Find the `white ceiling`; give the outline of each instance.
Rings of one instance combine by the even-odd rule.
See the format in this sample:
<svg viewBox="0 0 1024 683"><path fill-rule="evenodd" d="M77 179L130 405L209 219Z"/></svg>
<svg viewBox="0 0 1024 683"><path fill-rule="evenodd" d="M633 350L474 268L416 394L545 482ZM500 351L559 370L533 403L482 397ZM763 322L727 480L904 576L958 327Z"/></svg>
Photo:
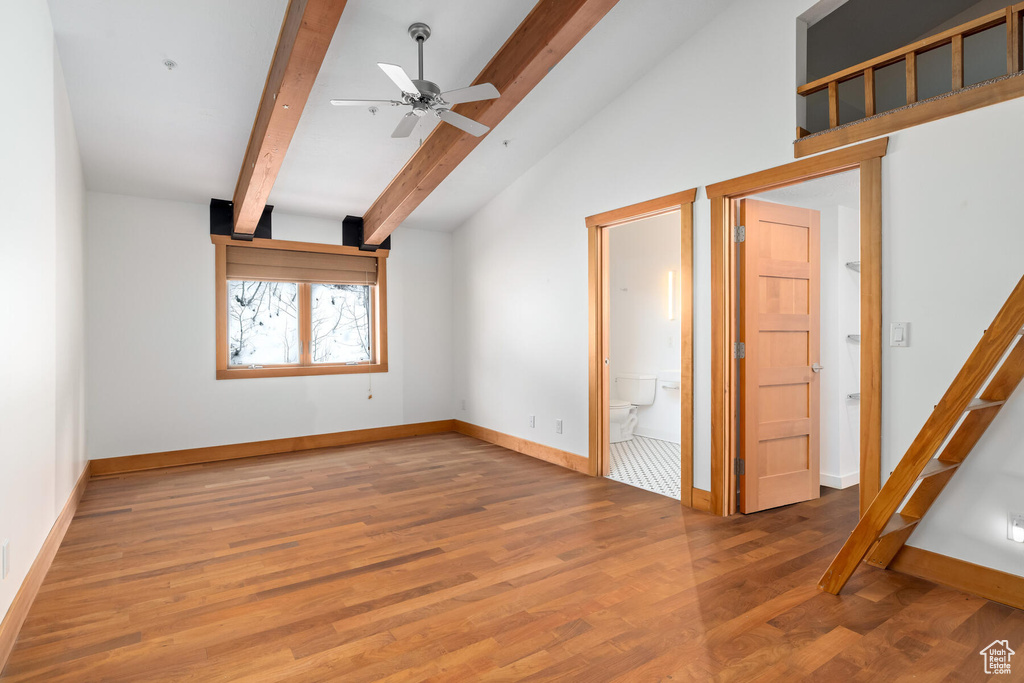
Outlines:
<svg viewBox="0 0 1024 683"><path fill-rule="evenodd" d="M134 0L50 0L51 12L83 160L89 190L199 202L231 196L288 0L177 0L160 3ZM425 46L425 76L447 90L468 85L533 7L535 0L349 0L269 201L280 211L338 218L363 214L412 154L433 123L424 121L409 140L389 138L402 111L383 107L374 117L367 109L331 107L330 98L393 98L398 91L376 66L377 61L392 61L415 73L417 48L405 30L414 21L428 22L433 31ZM410 227L450 231L455 228L720 11L727 3L720 0L622 0L404 223ZM162 65L166 58L179 63L171 72Z"/></svg>
<svg viewBox="0 0 1024 683"><path fill-rule="evenodd" d="M51 14L73 113L88 189L161 198L207 201L211 197L231 197L278 33L286 0L232 0L228 1L182 0L161 3L135 0L52 0ZM178 61L178 68L170 72L161 64L167 57Z"/></svg>

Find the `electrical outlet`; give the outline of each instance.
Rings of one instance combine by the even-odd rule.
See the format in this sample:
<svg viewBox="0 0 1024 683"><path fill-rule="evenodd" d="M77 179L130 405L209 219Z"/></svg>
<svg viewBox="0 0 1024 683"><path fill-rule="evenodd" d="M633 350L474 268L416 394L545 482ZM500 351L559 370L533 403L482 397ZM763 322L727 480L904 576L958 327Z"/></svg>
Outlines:
<svg viewBox="0 0 1024 683"><path fill-rule="evenodd" d="M10 543L9 539L4 539L2 545L0 545L0 568L0 574L2 574L2 579L6 579L10 571Z"/></svg>
<svg viewBox="0 0 1024 683"><path fill-rule="evenodd" d="M461 410L464 411L466 410L466 401L467 400L463 399L461 401Z"/></svg>
<svg viewBox="0 0 1024 683"><path fill-rule="evenodd" d="M1018 512L1008 512L1007 536L1009 540L1015 541L1020 543L1024 543L1024 513Z"/></svg>
<svg viewBox="0 0 1024 683"><path fill-rule="evenodd" d="M528 418L529 423L529 427L534 428L535 428L535 416L533 415L529 415Z"/></svg>
<svg viewBox="0 0 1024 683"><path fill-rule="evenodd" d="M560 435L563 431L563 423L562 419L556 419L555 422L555 432Z"/></svg>

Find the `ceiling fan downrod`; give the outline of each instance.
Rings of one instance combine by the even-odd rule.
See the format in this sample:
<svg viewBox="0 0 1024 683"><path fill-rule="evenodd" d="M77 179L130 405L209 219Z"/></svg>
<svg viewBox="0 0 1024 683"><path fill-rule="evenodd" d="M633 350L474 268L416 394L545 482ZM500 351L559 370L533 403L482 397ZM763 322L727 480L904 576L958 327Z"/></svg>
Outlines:
<svg viewBox="0 0 1024 683"><path fill-rule="evenodd" d="M411 25L408 30L411 37L417 42L418 48L419 73L418 80L423 81L424 77L423 43L430 37L431 31L429 26L422 22L418 22Z"/></svg>

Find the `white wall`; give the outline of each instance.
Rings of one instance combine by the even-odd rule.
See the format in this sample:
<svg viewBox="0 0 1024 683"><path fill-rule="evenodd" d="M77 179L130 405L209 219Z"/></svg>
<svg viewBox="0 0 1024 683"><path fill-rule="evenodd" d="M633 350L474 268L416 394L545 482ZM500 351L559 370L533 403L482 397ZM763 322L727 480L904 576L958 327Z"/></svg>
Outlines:
<svg viewBox="0 0 1024 683"><path fill-rule="evenodd" d="M678 296L674 299L675 317L668 317L668 272L673 270L675 290L680 290L680 213L674 212L612 228L609 237L610 334L609 363L612 395L618 399L616 379L620 374L653 374L666 381L673 373L677 382L681 359L680 332L681 315L689 315L689 306L683 308ZM638 407L636 433L679 444L681 429L681 392L663 388L659 380L653 405Z"/></svg>
<svg viewBox="0 0 1024 683"><path fill-rule="evenodd" d="M1024 100L1019 99L900 132L893 140L883 166L883 319L887 336L890 321L911 322L910 347L883 349L883 476L893 469L1009 294L1024 273L1024 240L1019 189L1024 181L1024 136L1019 135L1019 124L1024 116ZM1009 509L1024 512L1024 402L1019 391L1006 406L911 539L909 544L1024 576L1024 545L1006 541L1006 516Z"/></svg>
<svg viewBox="0 0 1024 683"><path fill-rule="evenodd" d="M819 400L820 418L820 480L822 485L841 488L841 478L839 444L839 432L840 410L845 404L843 389L837 367L847 331L841 329L838 306L838 245L838 207L831 207L820 211L820 326L820 363L825 369L819 374L820 386Z"/></svg>
<svg viewBox="0 0 1024 683"><path fill-rule="evenodd" d="M84 322L85 318L84 259L85 189L81 161L61 64L55 50L54 95L55 99L56 183L55 223L56 227L55 297L56 388L55 426L56 434L56 462L54 495L57 503L62 504L81 473L87 460L85 441L86 428L85 411L85 355Z"/></svg>
<svg viewBox="0 0 1024 683"><path fill-rule="evenodd" d="M821 262L820 345L822 363L820 401L820 477L822 485L834 488L847 488L859 483L859 401L846 398L849 394L859 392L859 363L860 345L847 339L849 335L859 334L859 275L845 266L847 262L859 260L859 210L835 204L811 206L815 201L800 205L819 209L821 216Z"/></svg>
<svg viewBox="0 0 1024 683"><path fill-rule="evenodd" d="M146 199L89 192L87 202L87 255L89 448L91 459L315 434L450 418L451 372L451 235L399 229L388 263L388 324L389 372L372 375L372 400L367 398L370 378L363 374L228 380L215 380L214 248L209 239L209 208L205 205ZM279 239L340 244L341 222L274 213L272 234Z"/></svg>
<svg viewBox="0 0 1024 683"><path fill-rule="evenodd" d="M860 392L860 345L845 342L845 334L860 334L860 304L861 286L860 273L845 267L846 263L860 260L860 209L839 205L837 231L837 254L839 266L837 273L837 305L839 328L843 337L839 342L835 374L839 379L838 390L842 397L837 419L839 459L834 473L839 477L838 485L842 488L860 483L860 436L859 432L860 400L846 400L847 394Z"/></svg>
<svg viewBox="0 0 1024 683"><path fill-rule="evenodd" d="M743 2L730 4L721 15L610 104L455 232L455 276L456 412L462 419L583 455L587 454L587 245L583 217L791 160L795 104L795 18L804 8L802 2ZM706 490L710 485L710 294L704 286L695 295L695 485ZM707 283L710 277L709 202L700 200L695 207L695 283ZM552 419L565 418L564 434L554 434ZM538 429L528 429L525 414L538 414ZM758 78L750 78L750 57L757 54ZM735 77L744 87L723 88L723 78ZM715 93L715 99L696 104L705 93Z"/></svg>
<svg viewBox="0 0 1024 683"><path fill-rule="evenodd" d="M807 2L739 0L624 93L455 231L455 408L459 418L583 455L587 454L587 248L584 216L793 161L796 20ZM1024 100L1016 100L893 134L883 168L884 264L883 321L912 321L911 348L884 351L883 474L892 469L1024 269L1019 188L1024 177L1024 136L1018 134ZM1023 507L1024 467L1019 425L1024 417L1024 398L1012 401L910 543L1024 575L1024 547L1004 540L1006 508ZM709 487L710 310L707 286L695 292L695 486ZM696 283L709 283L709 203L702 199L695 207ZM550 419L565 418L565 434L555 435ZM538 429L526 428L525 414L538 414Z"/></svg>
<svg viewBox="0 0 1024 683"><path fill-rule="evenodd" d="M48 9L44 0L4 4L0 12L0 58L6 65L4 91L11 94L0 108L0 128L10 132L4 143L4 157L0 169L0 233L5 248L0 249L0 301L0 521L0 540L10 539L11 573L0 585L0 616L5 614L52 525L85 466L83 422L82 241L82 172L63 77L55 48Z"/></svg>

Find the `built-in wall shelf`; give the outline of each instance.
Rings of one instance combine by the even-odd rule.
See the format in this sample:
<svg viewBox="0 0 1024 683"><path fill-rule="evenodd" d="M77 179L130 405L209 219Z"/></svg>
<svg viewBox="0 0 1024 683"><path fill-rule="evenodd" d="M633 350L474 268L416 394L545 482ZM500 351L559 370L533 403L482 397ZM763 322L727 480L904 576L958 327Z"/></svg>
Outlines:
<svg viewBox="0 0 1024 683"><path fill-rule="evenodd" d="M861 335L857 334L851 334L847 336L847 341L854 343L861 343Z"/></svg>
<svg viewBox="0 0 1024 683"><path fill-rule="evenodd" d="M861 395L858 391L857 393L853 393L847 394L846 398L849 400L860 400L861 396Z"/></svg>
<svg viewBox="0 0 1024 683"><path fill-rule="evenodd" d="M861 272L861 261L852 261L845 264L847 268L856 272Z"/></svg>

